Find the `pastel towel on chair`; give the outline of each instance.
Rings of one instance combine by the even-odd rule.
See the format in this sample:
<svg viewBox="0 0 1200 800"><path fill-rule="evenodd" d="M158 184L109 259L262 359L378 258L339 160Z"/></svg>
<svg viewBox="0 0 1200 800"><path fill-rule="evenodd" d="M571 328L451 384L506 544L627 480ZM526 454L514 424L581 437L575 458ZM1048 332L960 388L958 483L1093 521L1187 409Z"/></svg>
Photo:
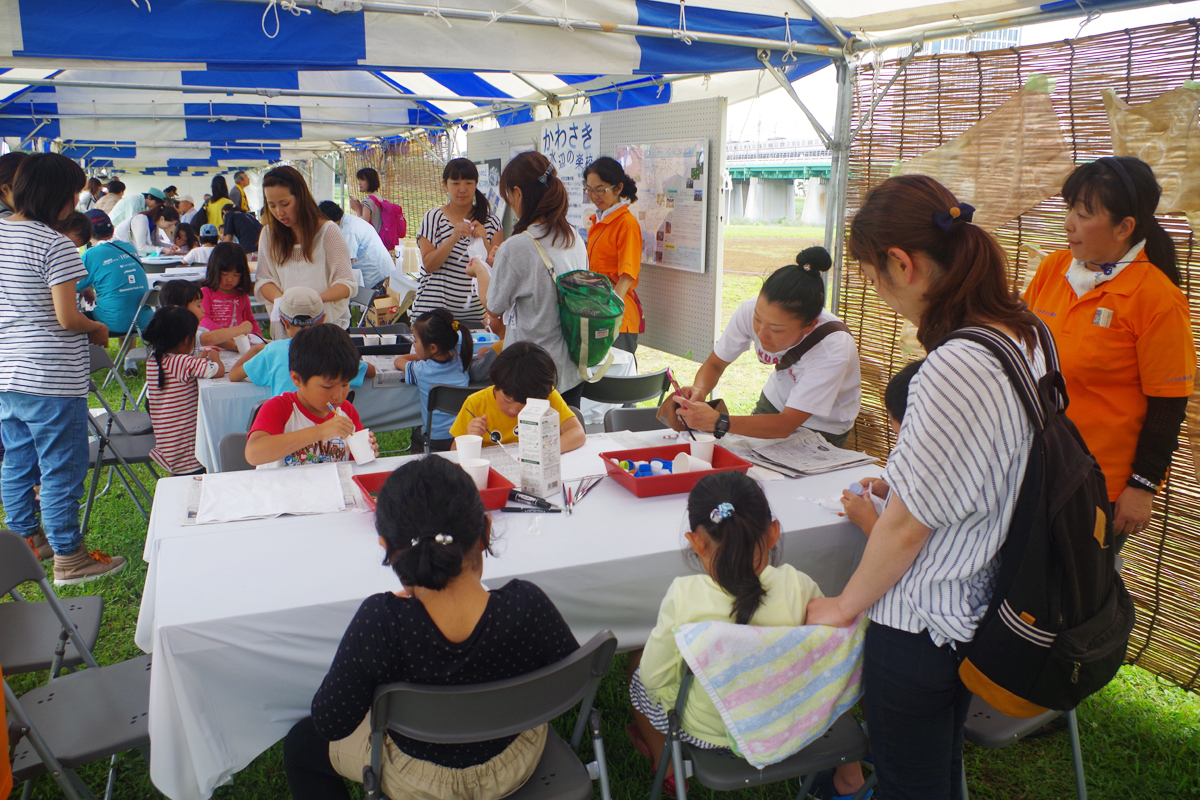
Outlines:
<svg viewBox="0 0 1200 800"><path fill-rule="evenodd" d="M718 710L740 755L759 769L792 756L825 733L832 723L862 697L863 644L868 623L862 614L846 629L826 626L760 627L713 621L683 624L677 627L674 636L682 656Z"/></svg>

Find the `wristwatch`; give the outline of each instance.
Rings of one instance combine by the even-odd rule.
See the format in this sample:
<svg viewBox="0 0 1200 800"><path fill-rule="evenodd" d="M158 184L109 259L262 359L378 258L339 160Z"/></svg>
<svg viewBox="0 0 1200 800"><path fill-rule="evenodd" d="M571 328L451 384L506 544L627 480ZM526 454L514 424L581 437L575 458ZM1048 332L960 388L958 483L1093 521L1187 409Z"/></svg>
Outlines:
<svg viewBox="0 0 1200 800"><path fill-rule="evenodd" d="M730 416L726 413L722 412L714 425L714 431L713 431L715 438L720 439L729 432L730 424Z"/></svg>

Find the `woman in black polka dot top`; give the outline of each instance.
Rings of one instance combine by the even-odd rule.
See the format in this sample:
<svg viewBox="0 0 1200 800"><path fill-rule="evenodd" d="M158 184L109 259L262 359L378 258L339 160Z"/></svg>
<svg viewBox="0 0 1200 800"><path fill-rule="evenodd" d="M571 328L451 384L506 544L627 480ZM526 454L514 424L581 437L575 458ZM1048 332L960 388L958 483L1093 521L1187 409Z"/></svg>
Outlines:
<svg viewBox="0 0 1200 800"><path fill-rule="evenodd" d="M491 592L481 582L484 552L490 553L490 521L472 481L460 467L445 459L432 457L404 464L389 477L378 498L376 524L388 563L398 575L405 592L375 594L364 601L346 631L327 676L312 701L312 716L294 725L285 742L285 767L293 799L350 798L343 777L360 782L370 754L369 713L375 687L399 681L430 685L474 684L519 676L560 660L580 646L550 599L536 585L516 579ZM541 757L546 738L546 725L513 736L466 744L431 744L388 732L383 755L382 788L385 796L439 800L489 800L510 794L529 778Z"/></svg>

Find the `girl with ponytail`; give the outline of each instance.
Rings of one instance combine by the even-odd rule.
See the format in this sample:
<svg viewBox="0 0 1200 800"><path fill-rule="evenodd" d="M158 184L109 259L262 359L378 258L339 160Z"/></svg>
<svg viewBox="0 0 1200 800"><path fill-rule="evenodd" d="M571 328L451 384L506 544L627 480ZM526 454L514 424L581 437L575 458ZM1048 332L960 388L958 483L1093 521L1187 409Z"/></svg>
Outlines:
<svg viewBox="0 0 1200 800"><path fill-rule="evenodd" d="M1062 372L1071 402L1067 411L1104 472L1114 511L1114 534L1122 539L1145 528L1150 520L1154 497L1168 472L1193 385L1196 360L1187 300L1179 288L1180 276L1172 240L1154 216L1162 192L1149 166L1135 157L1107 157L1078 167L1067 179L1061 192L1068 208L1064 224L1069 249L1053 253L1043 261L1025 294L1028 304L1053 333L1060 352Z"/></svg>
<svg viewBox="0 0 1200 800"><path fill-rule="evenodd" d="M193 356L198 327L198 318L187 307L167 305L157 311L144 329L144 338L150 349L146 375L148 408L155 431L156 445L150 454L154 461L173 474L188 474L204 471L195 456L195 444L199 378L214 378L224 376L224 368L216 350L205 349L201 358Z"/></svg>
<svg viewBox="0 0 1200 800"><path fill-rule="evenodd" d="M485 556L493 555L491 520L470 477L456 463L433 457L407 462L391 473L379 494L375 519L384 565L393 569L403 590L377 593L365 599L347 628L328 673L312 701L312 716L299 721L287 735L284 747L285 770L293 798L351 798L342 777L361 783L371 752L370 710L377 686L398 682L435 686L469 685L517 677L557 662L578 649L578 643L554 604L538 586L517 578L491 590L481 582ZM416 797L449 800L509 796L536 771L547 741L547 724L529 730L478 742L434 743L386 733L379 786L387 798Z"/></svg>
<svg viewBox="0 0 1200 800"><path fill-rule="evenodd" d="M443 411L428 412L429 390L435 385L469 386L469 372L473 356L473 341L470 325L457 320L446 309L435 309L416 318L412 328L414 339L412 353L395 358L395 367L404 371L405 382L418 387L424 424L423 435L429 442L431 452L447 452L455 441L449 432L455 416ZM414 452L420 448L420 442L414 442Z"/></svg>
<svg viewBox="0 0 1200 800"><path fill-rule="evenodd" d="M419 277L419 285L412 307L414 314L422 314L439 308L448 310L460 321L482 328L484 320L482 292L476 292L466 271L471 258L467 248L474 242L481 244L484 252L491 253L505 240L500 219L492 213L487 198L478 187L479 174L476 165L467 158L457 158L449 161L443 169L442 182L447 198L446 204L427 212L422 219L417 240L422 256L422 267Z"/></svg>
<svg viewBox="0 0 1200 800"><path fill-rule="evenodd" d="M689 556L699 561L704 573L674 579L660 607L657 622L640 656L632 653L630 692L635 722L626 729L638 750L649 756L655 769L666 736L668 711L675 706L685 663L674 638L675 626L702 621L733 622L740 625L793 627L805 624L808 603L823 594L812 578L788 565L777 566L781 529L758 482L738 472L722 472L703 478L692 490L687 501ZM709 695L697 688L689 692L681 723L683 739L693 746L706 749L729 747L730 736ZM853 794L864 782L858 764L840 766L833 779L839 796Z"/></svg>
<svg viewBox="0 0 1200 800"><path fill-rule="evenodd" d="M679 395L666 400L679 406L678 416L694 429L713 433L719 438L729 433L764 439L790 437L800 426L813 430L839 448L845 441L860 410L861 392L859 362L856 345L848 327L825 307L825 277L833 262L823 247L810 247L797 255L796 263L776 270L764 283L758 298L745 301L734 313L712 353L698 371L692 385L683 387ZM753 346L760 362L775 367L751 416L730 416L704 402L730 363Z"/></svg>
<svg viewBox="0 0 1200 800"><path fill-rule="evenodd" d="M541 153L526 152L513 157L501 174L500 191L518 219L511 238L496 250L493 269L479 259L472 260L466 274L476 279L488 314L506 319L505 348L521 341L529 341L545 349L554 360L558 374L557 389L567 404L578 406L582 392L582 379L570 356L560 323L555 277L572 271L589 269L585 243L567 219L568 195L551 162Z"/></svg>

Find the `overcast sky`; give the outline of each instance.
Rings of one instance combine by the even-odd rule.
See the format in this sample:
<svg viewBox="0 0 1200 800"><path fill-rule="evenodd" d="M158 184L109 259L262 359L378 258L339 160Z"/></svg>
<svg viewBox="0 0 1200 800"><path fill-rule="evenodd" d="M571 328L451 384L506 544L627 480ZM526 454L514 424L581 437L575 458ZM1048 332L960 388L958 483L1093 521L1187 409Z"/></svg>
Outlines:
<svg viewBox="0 0 1200 800"><path fill-rule="evenodd" d="M779 137L791 139L814 139L815 135L801 111L781 88L757 98L730 106L728 116L728 139L732 141ZM1200 16L1200 2L1187 2L1125 11L1104 13L1085 27L1081 35L1088 36L1128 28L1179 21ZM829 67L794 83L798 93L828 131L833 126L836 107L836 85L833 68ZM1022 30L1021 45L1035 44L1076 37L1081 18L1058 21L1028 26Z"/></svg>

